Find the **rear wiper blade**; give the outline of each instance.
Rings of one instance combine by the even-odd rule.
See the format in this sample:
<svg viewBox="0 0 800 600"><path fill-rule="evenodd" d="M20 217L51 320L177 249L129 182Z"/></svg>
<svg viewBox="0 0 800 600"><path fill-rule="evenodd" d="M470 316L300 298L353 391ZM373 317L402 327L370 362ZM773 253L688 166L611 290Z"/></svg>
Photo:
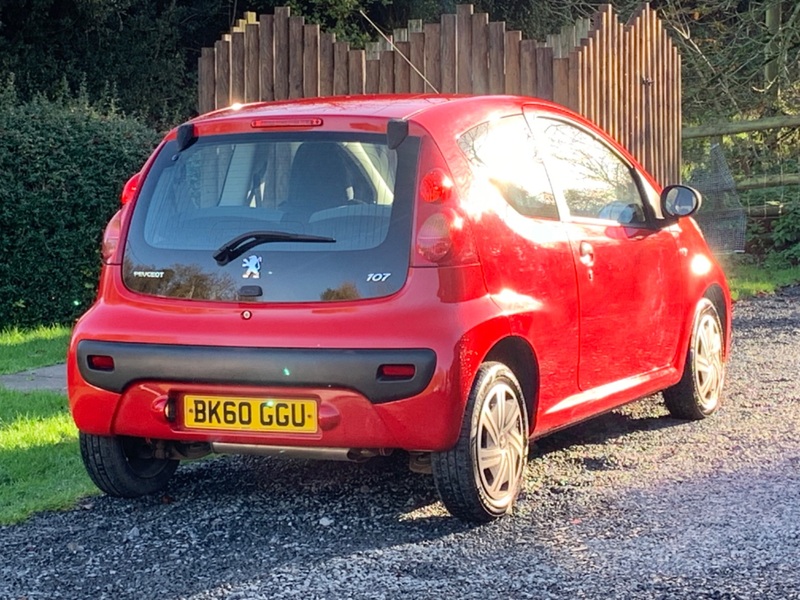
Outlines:
<svg viewBox="0 0 800 600"><path fill-rule="evenodd" d="M226 265L257 245L274 242L295 242L318 243L336 243L334 238L328 237L276 231L253 231L241 235L231 240L218 249L213 256L216 262L221 266Z"/></svg>

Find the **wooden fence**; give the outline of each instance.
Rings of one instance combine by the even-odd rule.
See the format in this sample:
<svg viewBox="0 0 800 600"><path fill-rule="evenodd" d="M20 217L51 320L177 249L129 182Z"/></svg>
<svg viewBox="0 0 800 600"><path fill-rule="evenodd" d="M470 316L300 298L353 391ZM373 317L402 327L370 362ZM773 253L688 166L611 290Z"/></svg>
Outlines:
<svg viewBox="0 0 800 600"><path fill-rule="evenodd" d="M299 16L292 15L288 7L275 8L273 16L249 13L212 48L203 48L199 63L199 109L201 113L236 103L346 94L411 93L521 94L557 101L593 120L626 146L661 183L679 182L681 155L681 66L679 54L653 9L645 4L623 25L610 5L603 5L591 19L583 19L542 41L523 39L521 31L506 31L505 22L490 22L487 13L474 13L472 5L458 5L456 14L442 15L440 23L409 22L408 28L395 30L390 37L395 47L384 39L357 50Z"/></svg>

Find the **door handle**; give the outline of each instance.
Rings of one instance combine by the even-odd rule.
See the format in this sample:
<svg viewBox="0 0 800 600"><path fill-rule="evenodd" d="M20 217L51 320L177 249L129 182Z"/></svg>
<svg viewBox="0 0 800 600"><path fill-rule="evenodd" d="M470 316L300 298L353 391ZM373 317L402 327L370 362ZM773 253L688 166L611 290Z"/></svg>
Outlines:
<svg viewBox="0 0 800 600"><path fill-rule="evenodd" d="M589 243L584 241L580 243L579 250L579 259L582 264L587 267L592 267L594 264L594 260L595 256L593 246Z"/></svg>

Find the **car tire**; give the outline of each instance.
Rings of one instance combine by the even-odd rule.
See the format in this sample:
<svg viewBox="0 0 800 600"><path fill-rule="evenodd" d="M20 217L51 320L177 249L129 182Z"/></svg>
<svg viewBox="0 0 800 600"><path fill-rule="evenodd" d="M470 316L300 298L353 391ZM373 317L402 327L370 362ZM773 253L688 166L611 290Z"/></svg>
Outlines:
<svg viewBox="0 0 800 600"><path fill-rule="evenodd" d="M724 333L718 313L713 303L704 297L698 304L696 309L691 339L681 380L675 385L663 391L666 407L673 417L690 420L701 420L714 414L720 406L725 375L724 348Z"/></svg>
<svg viewBox="0 0 800 600"><path fill-rule="evenodd" d="M528 453L528 422L526 406L520 385L512 371L500 362L485 362L478 370L468 400L459 436L455 446L447 451L432 453L432 467L436 489L442 501L451 514L463 520L474 522L487 522L511 512L522 485Z"/></svg>
<svg viewBox="0 0 800 600"><path fill-rule="evenodd" d="M88 474L97 487L106 493L115 497L133 498L162 490L178 467L179 461L152 457L143 457L139 450L144 443L142 439L116 436L110 437L80 433L80 445L81 455Z"/></svg>

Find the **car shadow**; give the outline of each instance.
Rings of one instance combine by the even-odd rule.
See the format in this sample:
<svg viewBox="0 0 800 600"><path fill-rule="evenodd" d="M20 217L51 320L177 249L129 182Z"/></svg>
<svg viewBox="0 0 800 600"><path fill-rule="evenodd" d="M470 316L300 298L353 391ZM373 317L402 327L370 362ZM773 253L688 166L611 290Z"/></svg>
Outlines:
<svg viewBox="0 0 800 600"><path fill-rule="evenodd" d="M170 597L188 597L230 585L245 590L255 579L260 587L296 571L298 564L342 565L348 569L384 569L398 579L409 575L404 569L434 577L447 575L448 561L381 561L382 552L398 552L412 544L449 546L478 527L489 527L501 546L505 534L524 527L537 551L545 551L551 518L532 509L536 499L522 500L521 516L478 526L450 517L437 498L432 477L409 472L403 452L361 464L247 456L216 457L183 464L164 492L136 499L121 499L102 496L84 501L77 510L39 515L14 529L26 551L36 551L37 526L48 530L47 547L59 549L53 555L61 570L98 573L78 580L74 594L89 596L101 580L107 592L123 599L134 581L137 589L164 589ZM547 461L551 452L585 443L603 443L638 431L675 426L681 422L656 414L652 406L643 411L614 412L540 440L532 457ZM153 565L153 556L192 556L181 562L181 579L166 580ZM107 571L127 574L125 579L106 576ZM587 462L577 468L603 467ZM555 471L562 465L554 460Z"/></svg>
<svg viewBox="0 0 800 600"><path fill-rule="evenodd" d="M533 445L531 457L544 457L551 453L569 448L574 445L603 444L638 432L653 431L685 425L686 421L671 417L663 405L661 394L640 400L635 403L557 431L536 440Z"/></svg>

